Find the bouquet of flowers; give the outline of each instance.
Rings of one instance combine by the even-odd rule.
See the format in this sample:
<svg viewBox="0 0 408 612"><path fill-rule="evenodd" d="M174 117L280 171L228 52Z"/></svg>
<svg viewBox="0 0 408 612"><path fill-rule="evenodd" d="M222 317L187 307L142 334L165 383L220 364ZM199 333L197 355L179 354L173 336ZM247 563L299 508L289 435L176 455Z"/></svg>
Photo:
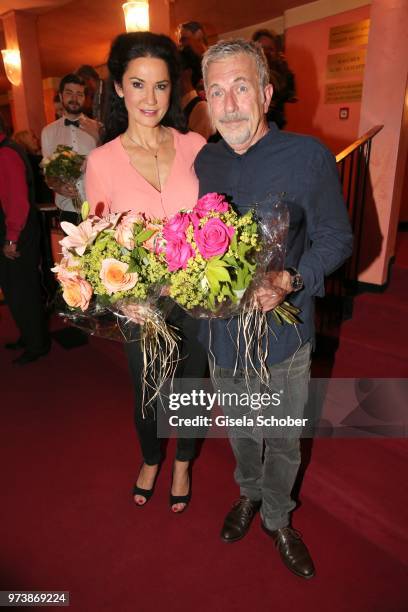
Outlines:
<svg viewBox="0 0 408 612"><path fill-rule="evenodd" d="M54 153L50 157L42 159L40 166L43 170L48 186L56 192L60 192L68 188L72 195L74 203L79 213L82 203L77 186L77 181L81 178L86 157L74 151L71 146L59 145Z"/></svg>
<svg viewBox="0 0 408 612"><path fill-rule="evenodd" d="M156 392L164 380L171 374L177 354L177 338L173 330L167 327L163 316L156 306L162 288L170 275L163 257L159 257L161 224L131 212L111 214L105 217L88 216L89 206L84 202L82 215L84 219L78 226L63 221L60 225L67 235L60 241L63 258L52 270L56 275L61 287L65 307L60 314L74 325L94 335L128 342L140 339L145 358L145 380L150 367L150 379L156 380ZM136 335L133 317L135 310L145 321L140 333Z"/></svg>
<svg viewBox="0 0 408 612"><path fill-rule="evenodd" d="M223 196L217 193L208 193L200 199L192 211L181 211L164 224L163 235L165 242L166 261L170 275L169 295L193 316L200 318L226 318L238 313L249 306L251 292L246 291L256 287L256 281L262 278L272 258L277 266L277 254L281 255L284 248L282 233L282 203L277 202L266 212L261 220L253 208L241 216L235 212ZM297 309L286 303L274 309L274 314L278 322L294 323Z"/></svg>
<svg viewBox="0 0 408 612"><path fill-rule="evenodd" d="M163 233L167 265L170 273L169 295L192 316L205 319L226 318L236 315L238 323L236 345L239 346L242 338L244 353L245 371L254 370L264 384L268 383L269 375L267 364L267 335L273 332L268 323L267 313L259 309L254 291L264 279L266 273L273 275L283 270L287 234L289 226L289 212L281 197L270 197L254 206L243 215L237 214L223 196L217 193L209 193L200 199L192 211L181 211L164 224ZM276 323L296 325L299 309L285 301L271 311Z"/></svg>

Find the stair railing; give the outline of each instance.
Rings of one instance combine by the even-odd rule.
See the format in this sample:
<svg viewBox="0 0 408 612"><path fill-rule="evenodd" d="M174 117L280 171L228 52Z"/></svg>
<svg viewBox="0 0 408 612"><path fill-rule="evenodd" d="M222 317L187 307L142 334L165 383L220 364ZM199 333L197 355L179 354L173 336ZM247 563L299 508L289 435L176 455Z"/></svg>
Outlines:
<svg viewBox="0 0 408 612"><path fill-rule="evenodd" d="M344 196L354 236L354 245L352 257L338 270L326 279L326 296L318 308L318 328L321 332L323 328L352 317L353 301L357 284L360 263L364 214L367 197L367 189L372 140L382 129L382 124L372 128L335 156L338 167Z"/></svg>

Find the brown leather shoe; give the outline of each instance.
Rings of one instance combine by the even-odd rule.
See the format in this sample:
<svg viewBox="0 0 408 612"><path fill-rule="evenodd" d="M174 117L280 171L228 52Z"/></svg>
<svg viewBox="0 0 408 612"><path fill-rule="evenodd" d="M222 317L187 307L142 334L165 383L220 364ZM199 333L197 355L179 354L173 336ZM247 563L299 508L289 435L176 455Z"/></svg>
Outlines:
<svg viewBox="0 0 408 612"><path fill-rule="evenodd" d="M303 543L301 534L294 529L288 526L274 531L270 530L262 523L262 529L273 539L277 549L279 552L282 560L288 569L296 575L306 579L312 578L315 574L315 568L309 552L305 544Z"/></svg>
<svg viewBox="0 0 408 612"><path fill-rule="evenodd" d="M254 501L245 496L241 496L233 505L226 517L221 532L221 539L227 543L233 543L243 538L246 534L256 513L259 509L261 505L261 501Z"/></svg>

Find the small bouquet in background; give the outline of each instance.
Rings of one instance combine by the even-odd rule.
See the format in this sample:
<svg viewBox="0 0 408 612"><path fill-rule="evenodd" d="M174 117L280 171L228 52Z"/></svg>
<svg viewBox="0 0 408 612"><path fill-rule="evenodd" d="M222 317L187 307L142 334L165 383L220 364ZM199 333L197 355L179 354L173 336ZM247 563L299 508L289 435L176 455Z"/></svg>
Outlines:
<svg viewBox="0 0 408 612"><path fill-rule="evenodd" d="M62 291L62 297L66 306L60 314L74 325L94 335L128 342L140 340L144 356L144 381L150 368L149 378L156 381L156 394L161 384L172 372L177 353L177 338L173 330L166 325L163 315L156 307L161 290L169 276L164 256L160 256L160 223L148 220L144 216L130 212L112 214L102 218L87 215L89 208L85 202L83 208L83 221L78 226L63 221L60 225L67 235L60 241L64 258L52 270L56 275ZM135 333L134 312L145 321L139 333Z"/></svg>
<svg viewBox="0 0 408 612"><path fill-rule="evenodd" d="M82 204L82 200L77 187L77 183L83 173L83 168L86 157L74 151L71 147L64 145L58 145L54 153L50 157L42 159L40 166L43 170L48 186L55 191L72 199L77 210L80 212Z"/></svg>

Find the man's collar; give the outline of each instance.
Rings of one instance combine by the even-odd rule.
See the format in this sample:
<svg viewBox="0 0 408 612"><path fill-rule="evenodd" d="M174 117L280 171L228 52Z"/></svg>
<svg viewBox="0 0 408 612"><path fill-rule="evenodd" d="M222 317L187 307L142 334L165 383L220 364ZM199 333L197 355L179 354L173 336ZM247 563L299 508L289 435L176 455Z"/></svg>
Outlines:
<svg viewBox="0 0 408 612"><path fill-rule="evenodd" d="M60 119L60 120L65 121L63 120L67 119L71 121L78 121L84 116L82 112L73 119L69 117L64 113L62 115Z"/></svg>
<svg viewBox="0 0 408 612"><path fill-rule="evenodd" d="M0 142L4 142L2 141L5 140L7 136L5 135L7 134L0 133Z"/></svg>

